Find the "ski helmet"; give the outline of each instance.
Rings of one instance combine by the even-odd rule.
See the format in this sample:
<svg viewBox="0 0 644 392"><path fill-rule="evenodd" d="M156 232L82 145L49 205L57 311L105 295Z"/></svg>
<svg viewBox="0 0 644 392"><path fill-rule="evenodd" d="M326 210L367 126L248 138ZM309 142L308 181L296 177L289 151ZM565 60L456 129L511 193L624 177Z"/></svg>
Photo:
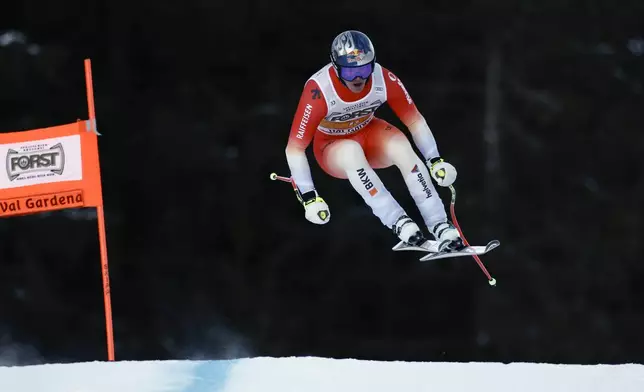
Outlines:
<svg viewBox="0 0 644 392"><path fill-rule="evenodd" d="M331 46L331 61L342 81L351 81L359 77L366 79L370 77L374 69L375 61L375 51L371 41L364 33L354 30L348 30L335 37Z"/></svg>

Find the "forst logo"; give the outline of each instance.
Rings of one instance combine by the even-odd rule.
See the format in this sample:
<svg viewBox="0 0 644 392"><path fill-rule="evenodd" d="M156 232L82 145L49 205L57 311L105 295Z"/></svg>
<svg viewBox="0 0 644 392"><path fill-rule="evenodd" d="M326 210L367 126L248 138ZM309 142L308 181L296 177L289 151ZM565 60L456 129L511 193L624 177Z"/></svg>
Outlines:
<svg viewBox="0 0 644 392"><path fill-rule="evenodd" d="M41 148L24 148L25 151L21 152L11 149L8 150L6 158L6 169L9 180L12 181L24 175L45 176L51 173L61 175L64 170L65 161L64 156L64 151L61 142L47 149Z"/></svg>
<svg viewBox="0 0 644 392"><path fill-rule="evenodd" d="M371 196L375 196L378 192L377 188L375 188L375 187L371 181L363 168L357 170L358 175L366 190L368 190L368 191Z"/></svg>
<svg viewBox="0 0 644 392"><path fill-rule="evenodd" d="M367 116L375 112L382 104L381 100L377 100L369 106L364 108L359 109L348 113L344 113L336 112L330 114L327 118L328 121L332 121L339 122L351 120L358 118Z"/></svg>

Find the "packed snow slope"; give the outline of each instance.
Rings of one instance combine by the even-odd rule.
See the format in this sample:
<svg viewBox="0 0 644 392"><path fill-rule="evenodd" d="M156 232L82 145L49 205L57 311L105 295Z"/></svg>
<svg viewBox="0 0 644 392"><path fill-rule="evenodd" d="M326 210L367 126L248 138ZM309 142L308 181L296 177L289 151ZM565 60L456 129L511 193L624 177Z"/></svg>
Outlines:
<svg viewBox="0 0 644 392"><path fill-rule="evenodd" d="M246 359L209 361L149 361L133 362L125 361L4 367L0 367L0 391L5 392L252 392L359 392L423 391L460 392L520 392L640 392L644 391L644 364L606 365L570 365L519 363L498 363L392 362L318 358L319 357L269 358L259 357Z"/></svg>

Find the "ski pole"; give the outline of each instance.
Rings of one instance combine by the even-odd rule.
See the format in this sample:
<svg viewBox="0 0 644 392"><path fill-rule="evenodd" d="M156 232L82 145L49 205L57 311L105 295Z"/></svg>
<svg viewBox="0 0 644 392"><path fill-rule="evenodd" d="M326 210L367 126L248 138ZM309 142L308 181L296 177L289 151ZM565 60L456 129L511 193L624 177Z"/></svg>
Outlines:
<svg viewBox="0 0 644 392"><path fill-rule="evenodd" d="M280 176L273 172L273 173L270 174L270 179L274 181L277 180L289 183L291 183L292 186L296 194L297 199L303 204L303 200L299 190L295 182L292 178L293 177L288 177Z"/></svg>
<svg viewBox="0 0 644 392"><path fill-rule="evenodd" d="M463 241L466 246L470 246L463 234L459 224L456 218L455 210L456 192L454 185L448 185L451 192L451 196L450 211L453 223L459 232ZM492 286L496 286L496 281L489 273L478 256L479 255L471 255L476 261L481 269L488 278L488 283Z"/></svg>
<svg viewBox="0 0 644 392"><path fill-rule="evenodd" d="M270 179L273 180L280 180L280 181L292 183L293 182L292 178L288 177L280 176L275 173L271 173L270 175Z"/></svg>

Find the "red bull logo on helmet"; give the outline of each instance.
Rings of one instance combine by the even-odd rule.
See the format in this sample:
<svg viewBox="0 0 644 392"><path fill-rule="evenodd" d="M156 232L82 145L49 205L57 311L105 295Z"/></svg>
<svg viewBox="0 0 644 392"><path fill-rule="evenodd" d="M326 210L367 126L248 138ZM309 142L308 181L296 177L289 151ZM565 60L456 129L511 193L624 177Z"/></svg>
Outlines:
<svg viewBox="0 0 644 392"><path fill-rule="evenodd" d="M364 59L365 55L365 54L362 50L358 49L354 49L350 51L346 55L348 63L349 62L358 62Z"/></svg>

